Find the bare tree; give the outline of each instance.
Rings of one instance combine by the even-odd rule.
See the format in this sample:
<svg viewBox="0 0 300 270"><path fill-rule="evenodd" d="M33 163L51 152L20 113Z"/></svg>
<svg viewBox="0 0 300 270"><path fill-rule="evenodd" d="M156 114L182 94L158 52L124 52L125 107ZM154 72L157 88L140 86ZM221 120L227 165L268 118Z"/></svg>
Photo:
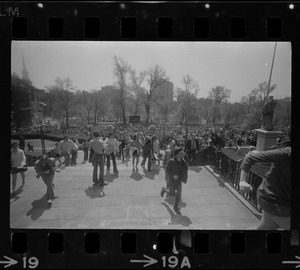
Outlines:
<svg viewBox="0 0 300 270"><path fill-rule="evenodd" d="M66 119L66 128L70 127L69 126L69 111L71 107L72 103L73 95L75 95L71 92L74 91L76 87L73 86L73 82L71 81L69 77L63 79L58 77L57 77L55 81L55 85L50 86L45 88L51 92L55 93L57 105L57 108L63 109L64 111L64 115Z"/></svg>
<svg viewBox="0 0 300 270"><path fill-rule="evenodd" d="M196 110L195 106L196 104L197 96L196 98L198 91L199 93L199 87L198 85L193 79L190 75L185 75L182 79L183 87L184 85L183 89L179 88L177 90L177 101L182 112L182 117L181 122L183 122L187 125L188 124L188 120L192 111Z"/></svg>
<svg viewBox="0 0 300 270"><path fill-rule="evenodd" d="M265 104L265 102L270 93L274 91L277 87L276 83L275 85L274 83L268 90L268 82L264 81L266 82L259 83L257 88L253 89L252 91L253 95L257 96L262 103L263 104Z"/></svg>
<svg viewBox="0 0 300 270"><path fill-rule="evenodd" d="M127 75L130 71L131 69L129 65L122 59L120 57L114 56L113 61L113 74L116 80L115 84L116 84L120 91L120 100L121 112L123 120L123 124L126 125L125 105L125 98L127 86Z"/></svg>
<svg viewBox="0 0 300 270"><path fill-rule="evenodd" d="M132 92L135 99L134 104L135 108L134 111L135 113L133 114L138 114L138 107L142 105L144 103L145 97L145 89L141 87L142 83L143 83L146 76L146 72L144 71L139 73L139 75L136 75L136 71L132 69L130 73L130 77L131 81L130 88Z"/></svg>
<svg viewBox="0 0 300 270"><path fill-rule="evenodd" d="M169 79L166 75L166 73L163 68L157 65L155 65L155 66L149 69L147 73L147 81L149 88L146 93L146 96L144 102L146 113L146 126L149 122L150 115L151 103L158 97L154 94L157 92L158 87L166 81Z"/></svg>
<svg viewBox="0 0 300 270"><path fill-rule="evenodd" d="M93 90L91 93L92 102L93 114L94 119L93 124L93 126L97 126L96 125L99 119L99 115L103 109L103 108L105 105L105 100L106 100L102 92L98 90Z"/></svg>
<svg viewBox="0 0 300 270"><path fill-rule="evenodd" d="M90 119L91 113L93 106L93 99L91 94L87 92L84 91L80 94L81 98L82 114L87 120L87 124L89 125L90 123Z"/></svg>
<svg viewBox="0 0 300 270"><path fill-rule="evenodd" d="M256 103L257 105L258 99L258 98L256 94L255 95L254 91L250 91L252 92L247 95L248 96L243 96L241 99L241 104L245 104L247 107L247 112L249 113L252 108Z"/></svg>

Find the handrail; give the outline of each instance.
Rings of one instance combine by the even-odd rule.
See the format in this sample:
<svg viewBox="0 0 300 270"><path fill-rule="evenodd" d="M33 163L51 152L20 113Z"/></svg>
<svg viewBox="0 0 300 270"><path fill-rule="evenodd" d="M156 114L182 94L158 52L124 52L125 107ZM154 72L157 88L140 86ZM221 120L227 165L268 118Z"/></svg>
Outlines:
<svg viewBox="0 0 300 270"><path fill-rule="evenodd" d="M259 174L252 170L249 172L247 182L252 186L253 190L248 194L241 192L239 188L240 174L240 167L242 159L235 160L227 155L222 151L216 152L214 148L210 147L203 150L198 153L195 161L190 166L199 165L208 165L212 167L215 172L216 172L228 183L240 194L253 206L261 213L261 209L257 202L256 192L263 179L263 176Z"/></svg>

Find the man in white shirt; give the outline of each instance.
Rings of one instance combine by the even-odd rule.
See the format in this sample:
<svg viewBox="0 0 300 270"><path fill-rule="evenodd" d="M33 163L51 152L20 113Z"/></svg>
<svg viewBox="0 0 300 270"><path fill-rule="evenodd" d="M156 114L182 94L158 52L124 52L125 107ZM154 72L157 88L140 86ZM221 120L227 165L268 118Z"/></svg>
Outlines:
<svg viewBox="0 0 300 270"><path fill-rule="evenodd" d="M108 184L108 183L104 181L104 154L106 150L106 146L105 146L103 141L100 139L100 135L99 132L95 131L94 134L94 139L90 142L89 149L90 152L92 156L91 159L92 164L94 168L93 171L93 181L95 185L103 186ZM100 170L99 175L99 179L98 176L98 165Z"/></svg>
<svg viewBox="0 0 300 270"><path fill-rule="evenodd" d="M16 196L16 192L15 187L16 189L17 174L19 173L21 174L22 182L22 186L26 185L25 184L25 171L27 170L26 165L26 157L24 153L24 151L19 148L19 142L13 142L11 145L11 166L10 170L12 175L12 196Z"/></svg>
<svg viewBox="0 0 300 270"><path fill-rule="evenodd" d="M111 157L113 164L113 170L115 174L117 174L119 173L117 169L116 160L116 154L118 153L119 147L119 142L114 138L114 134L113 133L109 133L109 135L107 139L106 139L104 143L106 148L107 162L107 171L111 170L110 169L110 157Z"/></svg>
<svg viewBox="0 0 300 270"><path fill-rule="evenodd" d="M70 157L71 151L73 148L77 147L75 143L71 140L69 139L67 135L65 135L63 140L59 142L58 149L58 153L65 158L65 165L66 167L69 166L70 161Z"/></svg>

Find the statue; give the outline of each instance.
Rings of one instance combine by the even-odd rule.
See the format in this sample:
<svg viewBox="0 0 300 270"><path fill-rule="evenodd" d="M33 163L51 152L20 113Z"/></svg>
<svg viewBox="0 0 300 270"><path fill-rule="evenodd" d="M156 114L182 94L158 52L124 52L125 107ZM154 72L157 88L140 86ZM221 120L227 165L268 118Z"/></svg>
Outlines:
<svg viewBox="0 0 300 270"><path fill-rule="evenodd" d="M273 98L273 96L271 96L270 95L269 100L263 107L262 112L262 120L261 129L263 129L267 131L272 131L273 129L272 118L273 120L273 114L277 103Z"/></svg>

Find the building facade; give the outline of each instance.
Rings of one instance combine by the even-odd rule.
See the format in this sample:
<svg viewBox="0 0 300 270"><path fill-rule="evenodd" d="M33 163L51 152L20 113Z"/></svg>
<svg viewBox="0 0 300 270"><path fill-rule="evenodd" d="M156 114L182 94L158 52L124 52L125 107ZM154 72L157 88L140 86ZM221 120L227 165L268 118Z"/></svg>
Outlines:
<svg viewBox="0 0 300 270"><path fill-rule="evenodd" d="M24 56L23 58L23 63L22 78L19 78L17 74L13 73L11 77L11 122L12 126L19 128L23 126L29 126L33 124L33 120L38 114L42 120L42 108L46 105L39 101L39 96L45 91L35 88L32 84L28 72L25 65Z"/></svg>
<svg viewBox="0 0 300 270"><path fill-rule="evenodd" d="M173 83L169 81L166 81L164 82L158 86L155 92L156 97L168 103L173 102L174 89L174 85Z"/></svg>

